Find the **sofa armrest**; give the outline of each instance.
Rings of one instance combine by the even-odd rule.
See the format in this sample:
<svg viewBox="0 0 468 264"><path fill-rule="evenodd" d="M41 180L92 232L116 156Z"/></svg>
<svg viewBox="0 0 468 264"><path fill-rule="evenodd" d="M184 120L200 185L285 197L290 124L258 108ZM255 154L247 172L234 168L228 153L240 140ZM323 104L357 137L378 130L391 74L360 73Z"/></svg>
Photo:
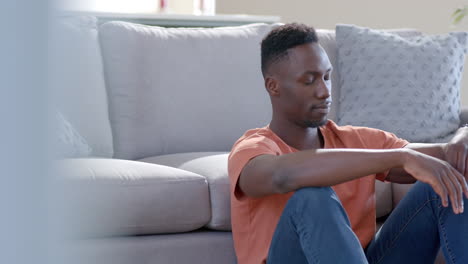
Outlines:
<svg viewBox="0 0 468 264"><path fill-rule="evenodd" d="M468 106L464 106L461 108L460 119L460 125L468 124Z"/></svg>

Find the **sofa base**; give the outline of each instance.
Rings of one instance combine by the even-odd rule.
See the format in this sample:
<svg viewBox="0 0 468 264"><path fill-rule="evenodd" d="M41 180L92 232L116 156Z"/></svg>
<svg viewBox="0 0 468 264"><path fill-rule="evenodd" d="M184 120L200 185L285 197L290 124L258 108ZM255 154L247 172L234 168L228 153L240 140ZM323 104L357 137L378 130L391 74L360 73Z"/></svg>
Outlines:
<svg viewBox="0 0 468 264"><path fill-rule="evenodd" d="M76 240L67 244L64 257L64 263L71 263L76 264L80 263L95 264L156 264L160 263L169 264L199 263L210 264L236 264L236 259L233 244L231 232L208 231L204 230L186 233L159 235L135 236L127 236Z"/></svg>

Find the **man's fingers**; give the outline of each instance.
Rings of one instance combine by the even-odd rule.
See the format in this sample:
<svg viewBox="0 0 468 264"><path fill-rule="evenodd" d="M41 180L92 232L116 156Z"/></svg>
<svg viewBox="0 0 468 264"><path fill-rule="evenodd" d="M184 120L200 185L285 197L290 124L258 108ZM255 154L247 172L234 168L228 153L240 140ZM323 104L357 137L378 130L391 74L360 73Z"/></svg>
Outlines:
<svg viewBox="0 0 468 264"><path fill-rule="evenodd" d="M458 212L459 213L463 213L464 210L463 193L464 192L463 187L465 185L463 177L459 172L453 169L451 174L450 175L451 180L453 185L454 185L456 197Z"/></svg>
<svg viewBox="0 0 468 264"><path fill-rule="evenodd" d="M444 181L443 183L442 177L439 177L437 182L435 186L433 186L433 187L437 194L438 193L442 201L442 205L445 207L449 206L448 205L448 191L446 187Z"/></svg>
<svg viewBox="0 0 468 264"><path fill-rule="evenodd" d="M463 196L465 183L464 178L458 171L452 168L450 175L453 184L455 189L457 200L458 213L462 213L464 211Z"/></svg>
<svg viewBox="0 0 468 264"><path fill-rule="evenodd" d="M468 185L465 178L461 173L456 170L452 168L451 170L453 175L455 176L461 187L463 192L468 200ZM461 202L463 202L463 195L461 198Z"/></svg>
<svg viewBox="0 0 468 264"><path fill-rule="evenodd" d="M452 205L452 208L455 214L458 214L458 208L457 199L455 188L450 177L447 173L444 172L442 175L442 180L446 187L448 191L449 198Z"/></svg>

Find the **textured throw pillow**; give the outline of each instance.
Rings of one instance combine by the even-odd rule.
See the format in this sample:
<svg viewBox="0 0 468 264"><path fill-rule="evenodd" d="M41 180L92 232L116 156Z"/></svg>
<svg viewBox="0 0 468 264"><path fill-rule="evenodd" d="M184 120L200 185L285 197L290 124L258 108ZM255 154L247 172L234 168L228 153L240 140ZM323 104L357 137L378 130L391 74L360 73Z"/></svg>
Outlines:
<svg viewBox="0 0 468 264"><path fill-rule="evenodd" d="M460 82L462 75L468 33L464 32L451 33L446 35L424 36L405 38L386 32L350 25L336 25L336 35L338 51L338 66L341 87L340 106L338 114L338 124L343 125L352 125L373 127L395 133L400 137L413 141L424 142L435 141L452 133L459 126L460 92Z"/></svg>
<svg viewBox="0 0 468 264"><path fill-rule="evenodd" d="M324 48L333 66L334 70L331 75L332 89L332 96L333 102L329 113L327 117L332 120L337 121L337 110L339 109L340 87L339 77L337 63L337 52L336 37L335 30L318 29L317 33L320 45ZM391 33L396 34L404 38L413 37L423 35L420 31L413 29L398 28L400 29L389 29L384 31Z"/></svg>
<svg viewBox="0 0 468 264"><path fill-rule="evenodd" d="M87 157L91 155L92 149L86 141L76 130L70 123L59 111L55 111L54 116L54 120L55 144L54 153L56 158L72 158Z"/></svg>

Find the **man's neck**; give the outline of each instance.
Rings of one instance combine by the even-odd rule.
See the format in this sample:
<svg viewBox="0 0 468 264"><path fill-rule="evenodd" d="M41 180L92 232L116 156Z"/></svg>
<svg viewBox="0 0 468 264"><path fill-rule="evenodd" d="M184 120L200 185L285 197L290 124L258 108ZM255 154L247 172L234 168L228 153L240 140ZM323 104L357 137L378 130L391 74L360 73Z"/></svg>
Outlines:
<svg viewBox="0 0 468 264"><path fill-rule="evenodd" d="M271 130L283 140L286 144L299 150L312 149L323 148L323 141L321 133L319 132L319 128L303 127L296 124L292 123L287 120L275 118L273 117L271 121L269 126Z"/></svg>

